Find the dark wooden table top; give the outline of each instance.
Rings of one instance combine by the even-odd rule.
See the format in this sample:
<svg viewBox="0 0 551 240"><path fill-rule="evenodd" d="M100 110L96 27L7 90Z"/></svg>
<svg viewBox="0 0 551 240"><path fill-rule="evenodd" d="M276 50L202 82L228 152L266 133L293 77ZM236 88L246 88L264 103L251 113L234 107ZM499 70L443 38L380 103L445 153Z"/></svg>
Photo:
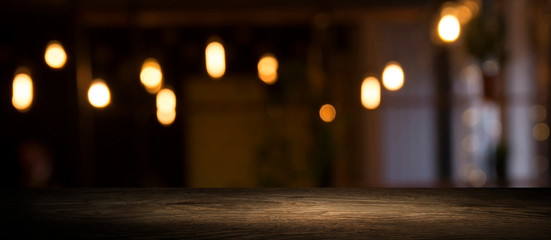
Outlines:
<svg viewBox="0 0 551 240"><path fill-rule="evenodd" d="M13 236L17 239L26 238L148 238L225 239L385 239L393 238L424 239L551 239L551 189L341 189L337 188L303 189L110 189L31 189L5 190L0 196L2 216L1 226L3 235Z"/></svg>

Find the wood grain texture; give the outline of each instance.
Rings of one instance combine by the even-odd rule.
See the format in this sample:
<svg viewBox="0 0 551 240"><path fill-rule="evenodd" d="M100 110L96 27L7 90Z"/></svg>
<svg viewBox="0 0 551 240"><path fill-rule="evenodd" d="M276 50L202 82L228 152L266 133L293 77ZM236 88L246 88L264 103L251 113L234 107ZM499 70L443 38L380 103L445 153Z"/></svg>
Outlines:
<svg viewBox="0 0 551 240"><path fill-rule="evenodd" d="M319 189L38 189L6 190L1 194L2 218L1 226L3 233L20 238L145 238L230 239L402 239L551 239L551 189L339 189L323 188Z"/></svg>

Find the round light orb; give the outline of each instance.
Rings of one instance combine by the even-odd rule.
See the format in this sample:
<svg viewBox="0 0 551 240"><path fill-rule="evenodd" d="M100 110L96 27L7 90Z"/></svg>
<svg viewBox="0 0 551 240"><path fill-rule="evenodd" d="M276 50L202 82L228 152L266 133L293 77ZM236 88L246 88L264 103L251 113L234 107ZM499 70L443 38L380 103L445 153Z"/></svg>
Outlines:
<svg viewBox="0 0 551 240"><path fill-rule="evenodd" d="M61 68L65 65L67 58L66 52L65 51L63 47L59 42L55 41L51 41L47 46L44 56L45 62L52 68L57 69Z"/></svg>
<svg viewBox="0 0 551 240"><path fill-rule="evenodd" d="M444 15L440 20L438 24L438 33L441 40L445 42L453 42L457 40L460 34L460 25L459 21L456 16L455 16L451 14L447 14L449 15Z"/></svg>
<svg viewBox="0 0 551 240"><path fill-rule="evenodd" d="M13 89L12 101L12 105L19 111L23 112L27 111L30 107L32 103L33 97L33 83L31 78L29 74L23 73L19 73L14 76L12 91Z"/></svg>
<svg viewBox="0 0 551 240"><path fill-rule="evenodd" d="M382 78L383 82L383 85L387 90L394 91L398 90L403 86L404 82L404 74L403 70L399 64L400 63L394 62L389 62L386 66L383 72Z"/></svg>
<svg viewBox="0 0 551 240"><path fill-rule="evenodd" d="M97 79L92 82L88 91L88 99L91 105L97 108L103 108L110 104L110 91L108 87L105 82L101 79Z"/></svg>
<svg viewBox="0 0 551 240"><path fill-rule="evenodd" d="M480 122L481 116L480 110L474 107L473 107L466 109L461 116L462 122L465 126L470 127L474 127Z"/></svg>
<svg viewBox="0 0 551 240"><path fill-rule="evenodd" d="M220 78L224 75L226 67L225 64L225 51L223 46L220 42L214 41L208 44L205 50L205 54L206 68L209 75L210 76L215 79Z"/></svg>
<svg viewBox="0 0 551 240"><path fill-rule="evenodd" d="M322 121L327 122L327 123L331 122L335 119L336 115L336 109L330 104L326 104L322 106L319 111L319 115Z"/></svg>
<svg viewBox="0 0 551 240"><path fill-rule="evenodd" d="M166 112L174 110L176 107L176 98L175 93L170 89L166 88L161 90L157 93L156 99L156 103L157 109Z"/></svg>
<svg viewBox="0 0 551 240"><path fill-rule="evenodd" d="M541 122L545 120L547 116L547 111L545 107L541 105L535 105L531 107L530 112L530 116L533 122Z"/></svg>
<svg viewBox="0 0 551 240"><path fill-rule="evenodd" d="M174 122L176 115L176 111L174 110L167 111L163 111L159 109L157 109L157 118L160 124L164 126L168 126L172 124Z"/></svg>
<svg viewBox="0 0 551 240"><path fill-rule="evenodd" d="M546 141L549 137L550 133L550 129L548 125L545 123L538 123L533 127L532 132L532 134L535 139L539 141Z"/></svg>
<svg viewBox="0 0 551 240"><path fill-rule="evenodd" d="M259 78L265 83L269 85L270 85L274 84L277 80L277 76L278 62L276 58L272 55L270 54L266 54L262 56L257 65Z"/></svg>
<svg viewBox="0 0 551 240"><path fill-rule="evenodd" d="M144 61L140 74L140 80L141 82L149 93L153 94L157 93L161 89L163 76L160 65L156 59L152 58L149 58Z"/></svg>
<svg viewBox="0 0 551 240"><path fill-rule="evenodd" d="M363 106L367 109L371 110L375 109L380 105L381 97L381 90L379 82L375 77L368 77L363 80L361 87L361 102Z"/></svg>

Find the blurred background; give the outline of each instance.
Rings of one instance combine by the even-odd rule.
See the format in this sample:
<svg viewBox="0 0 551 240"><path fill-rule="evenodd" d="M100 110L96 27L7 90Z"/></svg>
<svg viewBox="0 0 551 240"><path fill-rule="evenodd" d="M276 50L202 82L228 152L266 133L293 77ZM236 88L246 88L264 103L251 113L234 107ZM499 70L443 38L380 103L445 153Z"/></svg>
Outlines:
<svg viewBox="0 0 551 240"><path fill-rule="evenodd" d="M0 3L0 183L4 187L410 187L547 187L551 185L549 166L549 122L551 51L551 1L483 0L440 1L436 0L281 0L263 1L241 0L164 1L142 0L5 0Z"/></svg>

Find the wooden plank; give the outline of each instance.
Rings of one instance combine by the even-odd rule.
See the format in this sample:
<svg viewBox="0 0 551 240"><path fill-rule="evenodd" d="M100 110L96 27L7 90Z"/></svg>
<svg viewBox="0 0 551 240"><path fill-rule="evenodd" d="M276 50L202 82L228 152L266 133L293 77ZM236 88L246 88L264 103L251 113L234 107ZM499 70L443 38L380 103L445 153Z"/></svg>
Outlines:
<svg viewBox="0 0 551 240"><path fill-rule="evenodd" d="M2 233L22 238L50 237L79 239L84 238L177 238L223 239L245 238L250 239L364 239L371 238L454 239L472 238L481 239L551 239L551 189L324 189L29 189L9 191L1 194L2 218Z"/></svg>

